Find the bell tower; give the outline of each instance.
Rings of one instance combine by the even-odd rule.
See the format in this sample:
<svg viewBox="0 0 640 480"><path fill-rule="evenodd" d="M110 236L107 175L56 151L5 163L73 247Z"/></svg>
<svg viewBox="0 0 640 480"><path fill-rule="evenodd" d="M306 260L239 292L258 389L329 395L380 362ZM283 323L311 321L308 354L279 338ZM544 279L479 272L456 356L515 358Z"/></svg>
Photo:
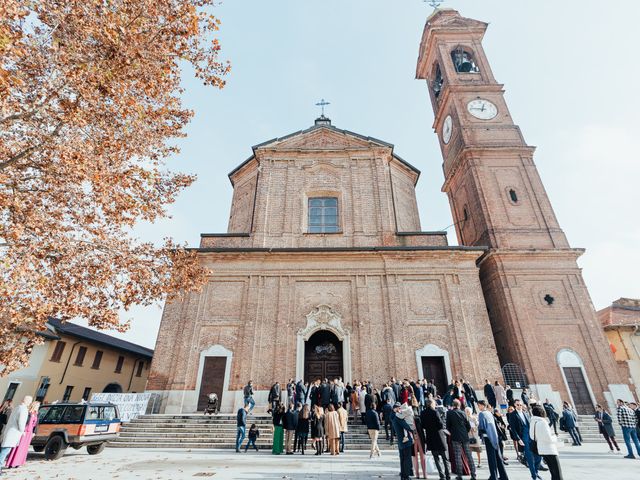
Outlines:
<svg viewBox="0 0 640 480"><path fill-rule="evenodd" d="M488 24L463 17L453 9L437 9L427 21L420 46L416 77L426 81L435 117L433 127L439 139L443 157L444 184L442 190L448 195L459 241L464 246L487 246L487 252L478 262L483 290L501 363L524 371L538 398L569 399L584 413L589 413L594 402L611 401L613 397L631 395L628 385L624 385L597 318L577 262L583 250L571 248L556 218L533 159L535 148L527 145L519 127L514 123L505 100L503 86L496 81L481 43Z"/></svg>

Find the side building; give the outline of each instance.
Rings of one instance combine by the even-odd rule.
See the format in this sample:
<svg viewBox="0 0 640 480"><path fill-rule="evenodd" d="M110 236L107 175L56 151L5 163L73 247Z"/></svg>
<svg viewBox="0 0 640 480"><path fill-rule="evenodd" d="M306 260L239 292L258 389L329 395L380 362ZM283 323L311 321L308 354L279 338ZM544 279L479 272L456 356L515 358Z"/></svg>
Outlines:
<svg viewBox="0 0 640 480"><path fill-rule="evenodd" d="M78 402L83 399L89 399L92 393L108 392L112 393L143 392L145 387L153 354L153 350L68 322L50 319L45 330L39 334L44 338L44 343L33 348L28 367L16 371L0 379L0 396L4 391L3 400L11 399L18 402L26 395L30 395L39 401L49 403L56 401Z"/></svg>
<svg viewBox="0 0 640 480"><path fill-rule="evenodd" d="M597 314L609 343L612 352L618 365L622 370L622 375L628 379L630 384L635 390L636 397L640 399L640 299L620 298L607 307L598 311Z"/></svg>

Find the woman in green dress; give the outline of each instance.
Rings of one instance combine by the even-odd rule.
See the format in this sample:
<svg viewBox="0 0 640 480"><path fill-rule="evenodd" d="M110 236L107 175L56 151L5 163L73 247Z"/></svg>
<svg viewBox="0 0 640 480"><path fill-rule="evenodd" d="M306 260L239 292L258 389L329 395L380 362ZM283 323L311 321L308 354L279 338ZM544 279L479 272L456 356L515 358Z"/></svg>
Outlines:
<svg viewBox="0 0 640 480"><path fill-rule="evenodd" d="M273 423L274 427L273 434L273 442L272 453L278 455L282 453L284 448L284 434L282 422L283 417L285 413L285 409L283 405L277 406L272 413L273 417Z"/></svg>

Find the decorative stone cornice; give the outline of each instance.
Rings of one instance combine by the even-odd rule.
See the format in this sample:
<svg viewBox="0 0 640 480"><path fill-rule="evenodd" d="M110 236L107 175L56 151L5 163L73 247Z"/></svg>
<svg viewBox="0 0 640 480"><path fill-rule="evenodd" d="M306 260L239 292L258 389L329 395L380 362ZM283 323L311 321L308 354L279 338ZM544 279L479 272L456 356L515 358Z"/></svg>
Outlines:
<svg viewBox="0 0 640 480"><path fill-rule="evenodd" d="M306 315L307 323L305 327L298 331L298 335L302 336L306 342L311 336L311 335L319 330L328 330L332 332L337 336L339 340L343 341L345 337L349 335L349 330L342 325L342 316L330 306L325 304L321 304L314 308Z"/></svg>

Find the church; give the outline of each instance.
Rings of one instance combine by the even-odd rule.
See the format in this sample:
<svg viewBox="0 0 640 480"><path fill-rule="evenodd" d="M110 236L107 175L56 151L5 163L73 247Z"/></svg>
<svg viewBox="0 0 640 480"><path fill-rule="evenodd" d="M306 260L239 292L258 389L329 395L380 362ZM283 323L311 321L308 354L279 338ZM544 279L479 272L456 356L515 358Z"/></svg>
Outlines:
<svg viewBox="0 0 640 480"><path fill-rule="evenodd" d="M202 233L198 257L212 275L202 291L165 305L146 391L160 395L162 413L190 413L203 410L209 392L221 396L222 410L230 412L242 405L242 387L252 379L258 404L266 404L268 390L275 381L342 377L345 382L368 379L378 385L392 378L434 378L441 392L453 378L464 378L480 390L486 378L532 389L536 397L571 401L581 414L591 412L594 404L632 397L626 379L610 353L576 260L584 251L570 247L559 225L533 160L534 148L526 144L505 103L503 86L495 80L481 43L488 24L465 18L453 9L438 9L428 18L419 48L416 77L426 81L435 117L433 127L439 139L443 157L444 185L453 215L459 246L450 246L445 232L421 231L415 188L421 172L396 154L392 143L338 128L323 114L310 128L254 146L252 155L229 174L233 193L227 233Z"/></svg>

